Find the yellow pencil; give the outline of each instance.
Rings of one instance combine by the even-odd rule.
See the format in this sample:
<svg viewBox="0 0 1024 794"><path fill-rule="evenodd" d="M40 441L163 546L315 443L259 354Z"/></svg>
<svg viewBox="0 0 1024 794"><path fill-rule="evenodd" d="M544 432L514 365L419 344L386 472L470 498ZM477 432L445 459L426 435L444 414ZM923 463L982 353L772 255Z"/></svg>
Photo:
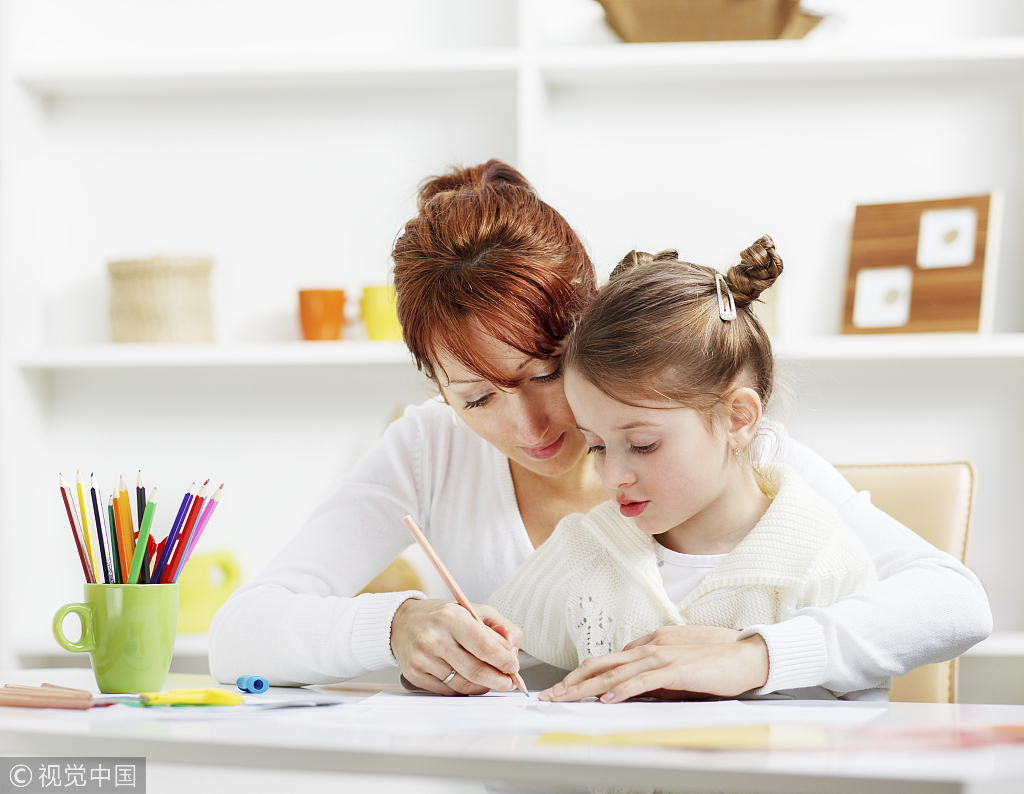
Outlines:
<svg viewBox="0 0 1024 794"><path fill-rule="evenodd" d="M81 481L81 473L79 468L77 475L77 492L81 519L84 536L84 540L90 566L93 572L95 582L102 582L102 576L97 576L97 571L101 570L96 563L96 555L93 548L93 539L86 506L83 487Z"/></svg>

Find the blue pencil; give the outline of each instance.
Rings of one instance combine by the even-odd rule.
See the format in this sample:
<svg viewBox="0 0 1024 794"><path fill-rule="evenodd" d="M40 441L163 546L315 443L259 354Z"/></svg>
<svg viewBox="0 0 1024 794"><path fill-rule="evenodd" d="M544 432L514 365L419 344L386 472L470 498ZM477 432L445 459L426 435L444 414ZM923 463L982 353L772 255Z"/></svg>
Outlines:
<svg viewBox="0 0 1024 794"><path fill-rule="evenodd" d="M165 541L159 558L152 572L150 579L151 583L159 583L161 576L170 557L187 514L194 497L195 483L193 482L189 490L184 496L175 519Z"/></svg>

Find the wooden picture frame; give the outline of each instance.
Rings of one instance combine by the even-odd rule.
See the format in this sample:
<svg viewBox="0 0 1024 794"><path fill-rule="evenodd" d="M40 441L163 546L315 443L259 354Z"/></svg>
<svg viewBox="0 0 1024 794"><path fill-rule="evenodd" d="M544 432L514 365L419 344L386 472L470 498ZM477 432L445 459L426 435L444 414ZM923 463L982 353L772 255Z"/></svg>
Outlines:
<svg viewBox="0 0 1024 794"><path fill-rule="evenodd" d="M843 323L843 334L946 332L992 332L993 316L1002 210L1001 194L995 190L990 194L938 200L857 206L853 229Z"/></svg>

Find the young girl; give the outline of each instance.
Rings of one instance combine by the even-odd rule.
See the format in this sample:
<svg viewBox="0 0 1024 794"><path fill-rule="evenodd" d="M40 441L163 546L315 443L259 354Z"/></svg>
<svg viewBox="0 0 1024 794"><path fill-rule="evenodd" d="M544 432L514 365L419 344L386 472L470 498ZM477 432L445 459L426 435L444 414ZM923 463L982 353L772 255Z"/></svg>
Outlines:
<svg viewBox="0 0 1024 794"><path fill-rule="evenodd" d="M877 581L869 553L840 519L835 508L785 465L756 469L751 452L773 385L773 358L769 339L749 307L780 274L784 265L768 235L744 251L725 277L710 268L679 261L674 250L653 256L632 251L613 272L610 282L584 312L568 339L562 360L566 395L610 499L588 513L566 516L552 535L491 598L490 603L524 630L523 651L566 670L589 658L620 651L629 643L665 625L711 626L735 630L787 620L803 609L825 607ZM802 697L851 696L816 688Z"/></svg>

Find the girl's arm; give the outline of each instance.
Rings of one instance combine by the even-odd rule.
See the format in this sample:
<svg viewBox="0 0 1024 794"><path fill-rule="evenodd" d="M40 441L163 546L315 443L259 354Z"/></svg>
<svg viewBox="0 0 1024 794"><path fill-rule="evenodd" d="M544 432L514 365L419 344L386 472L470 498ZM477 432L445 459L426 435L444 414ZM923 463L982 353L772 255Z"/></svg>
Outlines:
<svg viewBox="0 0 1024 794"><path fill-rule="evenodd" d="M424 440L431 427L431 405L410 409L403 418L395 422L358 463L334 494L312 514L303 528L254 581L236 591L216 615L210 631L210 673L221 682L233 682L240 674L261 674L274 685L329 683L397 664L392 649L392 620L406 600L425 598L418 591L353 596L411 542L401 520L406 514L427 515L432 479L426 471L425 455L447 460L450 450L434 437ZM405 632L407 643L416 644L426 631L450 639L461 635L462 647L491 643L497 635L462 615L463 609L420 619L422 628ZM494 661L515 660L512 651L498 650ZM488 660L489 650L480 650L480 657ZM497 675L497 686L508 678ZM486 669L480 676L489 681Z"/></svg>
<svg viewBox="0 0 1024 794"><path fill-rule="evenodd" d="M759 634L767 644L771 671L764 692L820 685L835 691L851 691L871 688L889 676L899 676L918 666L954 658L990 634L993 625L988 600L977 577L956 559L936 548L874 506L866 492L858 494L830 464L803 445L786 438L779 453L782 461L795 467L808 484L838 507L841 517L866 546L881 581L826 608L807 608L780 624L748 627L740 637Z"/></svg>

